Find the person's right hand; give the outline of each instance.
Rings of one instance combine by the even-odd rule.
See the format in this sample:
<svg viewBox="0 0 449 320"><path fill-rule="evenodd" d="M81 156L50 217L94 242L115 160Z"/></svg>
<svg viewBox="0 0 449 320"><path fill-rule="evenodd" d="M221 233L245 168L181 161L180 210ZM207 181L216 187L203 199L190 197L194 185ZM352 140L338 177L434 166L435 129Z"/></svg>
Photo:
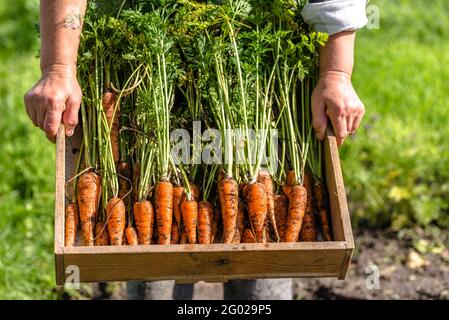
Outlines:
<svg viewBox="0 0 449 320"><path fill-rule="evenodd" d="M65 124L66 128L66 135L71 137L78 122L78 113L81 102L82 93L76 77L76 67L63 65L51 65L43 69L41 79L25 94L24 99L26 110L34 125L44 130L49 140L54 142L61 122Z"/></svg>

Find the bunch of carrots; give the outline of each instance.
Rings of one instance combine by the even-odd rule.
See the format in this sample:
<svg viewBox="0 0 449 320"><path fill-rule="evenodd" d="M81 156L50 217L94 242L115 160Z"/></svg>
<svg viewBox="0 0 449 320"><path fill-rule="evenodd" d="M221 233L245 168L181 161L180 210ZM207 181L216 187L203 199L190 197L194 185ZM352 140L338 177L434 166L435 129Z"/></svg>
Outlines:
<svg viewBox="0 0 449 320"><path fill-rule="evenodd" d="M83 29L78 64L78 73L84 96L81 111L83 137L76 175L67 182L67 200L65 222L65 245L119 245L242 243L284 242L332 240L328 201L322 167L321 144L315 137L311 124L310 98L317 72L317 48L326 42L326 35L315 32L303 23L300 14L304 1L286 0L236 0L214 1L175 0L141 1L90 1ZM202 128L216 129L221 142L220 149L211 156L218 161L207 162L196 161L209 150L207 145L188 144L189 159L185 161L172 149L176 143L171 135L173 129L181 128L194 135L197 122Z"/></svg>

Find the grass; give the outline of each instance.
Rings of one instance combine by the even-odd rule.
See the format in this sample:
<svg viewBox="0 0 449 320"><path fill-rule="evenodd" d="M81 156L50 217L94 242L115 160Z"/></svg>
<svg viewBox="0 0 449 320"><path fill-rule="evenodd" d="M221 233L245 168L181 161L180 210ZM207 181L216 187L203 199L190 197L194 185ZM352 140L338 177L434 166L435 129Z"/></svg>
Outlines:
<svg viewBox="0 0 449 320"><path fill-rule="evenodd" d="M449 27L449 3L443 0L433 1L430 8L426 2L415 0L392 1L372 0L369 5L377 5L380 9L380 30L361 30L358 34L356 49L356 67L354 73L354 84L366 107L366 117L359 133L341 149L345 177L355 223L384 226L392 225L396 229L417 224L426 225L433 222L443 226L448 226L449 170L449 143L445 135L448 121L447 104L447 80L449 76L449 57L446 53L449 47L444 35Z"/></svg>
<svg viewBox="0 0 449 320"><path fill-rule="evenodd" d="M355 225L404 227L415 224L448 226L449 170L449 141L446 137L449 116L447 112L447 80L449 76L449 43L444 39L449 26L449 3L444 0L432 0L432 5L420 0L403 0L399 1L371 0L370 4L380 7L380 30L361 30L357 35L356 67L354 73L354 84L366 106L367 112L362 130L341 148L343 169ZM0 101L2 114L0 121L1 150L0 159L0 299L51 299L60 297L54 287L53 235L54 147L28 119L23 106L23 95L39 77L39 61L35 58L38 47L38 40L34 24L37 20L38 1L18 0L10 3L0 2Z"/></svg>
<svg viewBox="0 0 449 320"><path fill-rule="evenodd" d="M7 5L4 1L0 5L0 61L0 102L2 114L0 121L1 150L0 155L0 243L0 299L48 299L57 297L54 287L54 271L52 249L53 228L54 148L40 131L31 124L23 106L23 95L39 77L39 65L36 55L38 47L38 40L34 25L38 18L37 11L38 1L18 1ZM19 29L21 36L16 36Z"/></svg>

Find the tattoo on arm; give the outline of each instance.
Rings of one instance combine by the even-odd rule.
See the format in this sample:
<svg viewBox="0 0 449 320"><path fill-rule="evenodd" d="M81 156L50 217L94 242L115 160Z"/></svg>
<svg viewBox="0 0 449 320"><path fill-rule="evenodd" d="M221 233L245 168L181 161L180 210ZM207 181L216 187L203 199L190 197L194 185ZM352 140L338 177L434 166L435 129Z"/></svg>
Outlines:
<svg viewBox="0 0 449 320"><path fill-rule="evenodd" d="M66 29L75 30L81 29L81 28L83 17L81 14L69 14L64 20L62 24L62 27Z"/></svg>

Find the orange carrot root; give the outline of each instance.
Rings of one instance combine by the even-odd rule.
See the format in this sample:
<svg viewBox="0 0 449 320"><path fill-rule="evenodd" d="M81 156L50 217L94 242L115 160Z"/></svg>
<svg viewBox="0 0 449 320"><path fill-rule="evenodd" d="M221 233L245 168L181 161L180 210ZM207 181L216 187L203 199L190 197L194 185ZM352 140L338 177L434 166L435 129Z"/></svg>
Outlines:
<svg viewBox="0 0 449 320"><path fill-rule="evenodd" d="M143 245L147 245L151 244L153 235L154 213L153 207L150 201L144 200L145 201L136 202L133 209L134 217L135 222L138 236L138 244Z"/></svg>
<svg viewBox="0 0 449 320"><path fill-rule="evenodd" d="M105 112L108 124L111 128L110 135L111 144L113 157L115 162L118 162L120 158L119 149L119 135L120 123L119 119L120 109L118 105L114 115L114 110L116 102L116 97L114 93L110 91L106 91L108 92L103 93L102 100L102 105Z"/></svg>
<svg viewBox="0 0 449 320"><path fill-rule="evenodd" d="M239 201L238 207L238 211L237 220L236 230L232 243L237 244L241 242L243 234L244 226L245 228L244 222L245 214L243 202Z"/></svg>
<svg viewBox="0 0 449 320"><path fill-rule="evenodd" d="M79 222L78 206L73 203L71 203L66 206L65 211L65 246L74 246L75 243L77 230Z"/></svg>
<svg viewBox="0 0 449 320"><path fill-rule="evenodd" d="M181 202L181 211L182 217L188 237L189 244L195 244L197 239L196 231L197 227L198 219L198 203L193 200L187 201L189 200Z"/></svg>
<svg viewBox="0 0 449 320"><path fill-rule="evenodd" d="M133 226L128 226L125 230L125 235L127 244L130 245L138 245L138 238L136 230Z"/></svg>
<svg viewBox="0 0 449 320"><path fill-rule="evenodd" d="M223 243L232 243L236 230L238 207L238 186L236 181L230 178L228 178L221 181L219 185L219 195L220 199L221 211L223 223Z"/></svg>
<svg viewBox="0 0 449 320"><path fill-rule="evenodd" d="M213 212L213 218L212 225L211 238L210 243L214 243L215 240L218 240L217 236L219 228L219 223L221 215L220 210L218 207L214 207Z"/></svg>
<svg viewBox="0 0 449 320"><path fill-rule="evenodd" d="M257 242L255 237L254 236L252 232L249 228L246 228L243 233L242 238L241 244L242 243L255 243Z"/></svg>
<svg viewBox="0 0 449 320"><path fill-rule="evenodd" d="M198 204L198 242L201 244L210 244L212 239L212 235L213 213L213 209L212 204L208 201L200 201Z"/></svg>
<svg viewBox="0 0 449 320"><path fill-rule="evenodd" d="M173 186L171 182L167 181L160 181L156 186L155 196L156 214L158 234L158 244L170 244L171 240L171 232L173 212Z"/></svg>
<svg viewBox="0 0 449 320"><path fill-rule="evenodd" d="M256 240L261 243L265 242L266 225L267 209L267 200L265 190L263 184L259 183L254 183L248 185L246 189L246 198L249 218Z"/></svg>
<svg viewBox="0 0 449 320"><path fill-rule="evenodd" d="M312 178L309 172L305 171L303 185L307 192L306 208L303 223L301 230L300 237L302 241L316 241L317 237L316 226L313 210L312 189Z"/></svg>
<svg viewBox="0 0 449 320"><path fill-rule="evenodd" d="M275 213L278 230L279 236L281 241L285 241L285 235L287 222L288 212L288 200L287 196L283 195L275 195Z"/></svg>
<svg viewBox="0 0 449 320"><path fill-rule="evenodd" d="M302 225L306 207L307 196L307 192L305 188L300 185L296 185L292 187L290 192L288 196L289 198L289 207L287 221L287 225L285 235L285 242L296 242L300 233Z"/></svg>
<svg viewBox="0 0 449 320"><path fill-rule="evenodd" d="M327 193L325 187L323 183L317 182L314 186L314 192L315 204L317 209L319 213L321 227L322 235L324 241L332 241L332 231L328 214L328 198Z"/></svg>
<svg viewBox="0 0 449 320"><path fill-rule="evenodd" d="M181 236L180 240L180 244L187 244L188 242L188 235L185 227L183 223L182 228Z"/></svg>
<svg viewBox="0 0 449 320"><path fill-rule="evenodd" d="M110 244L109 236L106 225L105 224L103 221L100 221L96 223L95 228L95 246L105 246Z"/></svg>
<svg viewBox="0 0 449 320"><path fill-rule="evenodd" d="M267 214L275 235L278 241L280 239L276 222L274 208L274 191L273 182L271 176L269 172L265 170L261 170L259 173L258 178L258 182L263 184L264 186L267 199Z"/></svg>
<svg viewBox="0 0 449 320"><path fill-rule="evenodd" d="M184 190L182 186L175 186L173 190L173 215L179 231L181 224L181 203L184 192Z"/></svg>
<svg viewBox="0 0 449 320"><path fill-rule="evenodd" d="M180 231L177 223L173 223L171 233L171 244L178 244L180 241Z"/></svg>
<svg viewBox="0 0 449 320"><path fill-rule="evenodd" d="M77 188L78 207L84 243L87 246L94 246L94 230L101 189L101 178L93 172L86 172L79 177Z"/></svg>
<svg viewBox="0 0 449 320"><path fill-rule="evenodd" d="M109 200L106 207L106 211L108 219L107 225L110 239L111 245L122 245L126 221L126 209L123 201L119 198L114 197Z"/></svg>

